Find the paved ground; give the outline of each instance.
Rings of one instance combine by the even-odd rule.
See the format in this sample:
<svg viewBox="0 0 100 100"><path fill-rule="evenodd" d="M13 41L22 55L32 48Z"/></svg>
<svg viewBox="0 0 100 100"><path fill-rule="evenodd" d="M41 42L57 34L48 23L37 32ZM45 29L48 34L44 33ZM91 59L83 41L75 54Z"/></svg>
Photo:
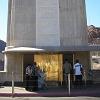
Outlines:
<svg viewBox="0 0 100 100"><path fill-rule="evenodd" d="M82 88L73 88L71 89L71 93L69 96L68 89L66 88L59 88L47 89L38 91L30 92L25 90L25 88L19 87L15 87L14 90L14 95L12 96L17 97L41 97L39 96L44 97L70 97L68 96L73 97L74 95L74 97L78 96L82 96L95 97L100 97L100 85L97 86L96 84L95 86L87 87L89 86ZM1 87L0 90L0 97L11 97L12 95L12 87Z"/></svg>
<svg viewBox="0 0 100 100"><path fill-rule="evenodd" d="M98 97L17 97L13 98L9 97L0 97L0 100L100 100L100 98Z"/></svg>

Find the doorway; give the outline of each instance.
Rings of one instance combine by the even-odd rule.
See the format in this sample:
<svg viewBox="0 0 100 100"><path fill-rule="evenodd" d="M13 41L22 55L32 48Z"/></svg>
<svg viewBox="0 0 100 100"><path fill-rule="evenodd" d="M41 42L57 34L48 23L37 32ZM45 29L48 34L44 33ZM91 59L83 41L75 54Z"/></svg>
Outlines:
<svg viewBox="0 0 100 100"><path fill-rule="evenodd" d="M45 73L46 77L46 81L48 86L55 86L53 87L57 86L57 88L60 84L61 86L63 85L64 77L63 68L63 64L66 58L67 59L68 59L72 66L73 66L73 54L71 53L57 53L59 54L55 53L38 53L36 54L24 54L24 61L22 62L24 62L23 66L24 64L23 73L23 79L25 82L25 70L27 65L29 64L33 64L33 62L36 62L38 67ZM70 79L73 80L73 78Z"/></svg>
<svg viewBox="0 0 100 100"><path fill-rule="evenodd" d="M52 54L48 53L45 53L41 54L35 54L34 57L34 61L38 63L37 64L39 67L44 73L46 77L45 78L46 81L48 86L59 86L60 83L61 85L63 80L62 67L62 54L57 54L53 53L55 54L51 53Z"/></svg>
<svg viewBox="0 0 100 100"><path fill-rule="evenodd" d="M68 58L69 64L70 62L73 67L73 53L64 53L63 56L63 62L64 64L66 58L67 60Z"/></svg>
<svg viewBox="0 0 100 100"><path fill-rule="evenodd" d="M24 54L24 55L23 59L24 57L23 62L24 62L23 65L23 81L25 81L26 69L26 68L30 63L32 66L33 62L33 58L34 60L33 54Z"/></svg>

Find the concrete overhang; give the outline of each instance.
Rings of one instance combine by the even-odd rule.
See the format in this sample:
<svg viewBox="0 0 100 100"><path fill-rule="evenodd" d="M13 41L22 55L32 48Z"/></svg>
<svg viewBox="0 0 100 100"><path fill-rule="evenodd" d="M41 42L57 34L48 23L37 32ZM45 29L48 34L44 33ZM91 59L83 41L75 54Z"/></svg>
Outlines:
<svg viewBox="0 0 100 100"><path fill-rule="evenodd" d="M44 49L46 51L58 52L62 52L71 51L71 52L78 51L100 51L100 46L86 45L88 46L69 46L55 47L38 47Z"/></svg>
<svg viewBox="0 0 100 100"><path fill-rule="evenodd" d="M2 52L4 53L20 53L24 52L22 53L27 52L27 53L30 52L64 52L69 51L73 52L78 51L100 51L100 46L95 46L91 45L93 46L70 46L56 47L46 47L48 46L44 47L38 47L34 48L30 47L17 47L7 48L6 46L5 51Z"/></svg>
<svg viewBox="0 0 100 100"><path fill-rule="evenodd" d="M35 48L27 47L14 47L12 48L5 48L5 52L4 50L3 53L14 53L27 52L44 52L44 49Z"/></svg>

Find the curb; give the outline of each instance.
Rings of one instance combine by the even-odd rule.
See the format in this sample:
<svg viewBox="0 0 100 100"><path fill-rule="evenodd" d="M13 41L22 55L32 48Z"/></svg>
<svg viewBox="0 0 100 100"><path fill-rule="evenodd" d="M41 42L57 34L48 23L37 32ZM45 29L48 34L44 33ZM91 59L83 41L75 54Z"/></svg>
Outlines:
<svg viewBox="0 0 100 100"><path fill-rule="evenodd" d="M89 93L90 92L86 93L88 92L83 93L85 92L81 93L83 92L78 93L74 93L76 92L70 94L69 96L69 94L65 92L53 93L49 92L51 93L14 93L12 96L12 93L0 93L0 97L70 97L83 96L97 97L100 97L100 90L99 92L95 92Z"/></svg>

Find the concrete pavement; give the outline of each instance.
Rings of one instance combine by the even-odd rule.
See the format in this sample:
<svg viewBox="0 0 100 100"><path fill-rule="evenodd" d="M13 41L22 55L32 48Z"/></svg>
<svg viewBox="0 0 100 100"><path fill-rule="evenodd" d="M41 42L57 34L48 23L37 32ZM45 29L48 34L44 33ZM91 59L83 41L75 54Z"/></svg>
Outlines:
<svg viewBox="0 0 100 100"><path fill-rule="evenodd" d="M100 98L98 97L14 97L16 98L8 97L0 97L0 100L100 100Z"/></svg>
<svg viewBox="0 0 100 100"><path fill-rule="evenodd" d="M48 89L38 91L30 92L25 90L25 88L19 87L14 87L14 93L12 96L12 87L1 87L0 90L0 97L12 97L10 96L19 97L69 97L68 89L66 88L62 88ZM97 86L93 87L89 87L91 88L88 87L75 89L76 88L72 89L71 88L71 92L70 97L83 96L98 97L100 97L100 86L95 87Z"/></svg>

